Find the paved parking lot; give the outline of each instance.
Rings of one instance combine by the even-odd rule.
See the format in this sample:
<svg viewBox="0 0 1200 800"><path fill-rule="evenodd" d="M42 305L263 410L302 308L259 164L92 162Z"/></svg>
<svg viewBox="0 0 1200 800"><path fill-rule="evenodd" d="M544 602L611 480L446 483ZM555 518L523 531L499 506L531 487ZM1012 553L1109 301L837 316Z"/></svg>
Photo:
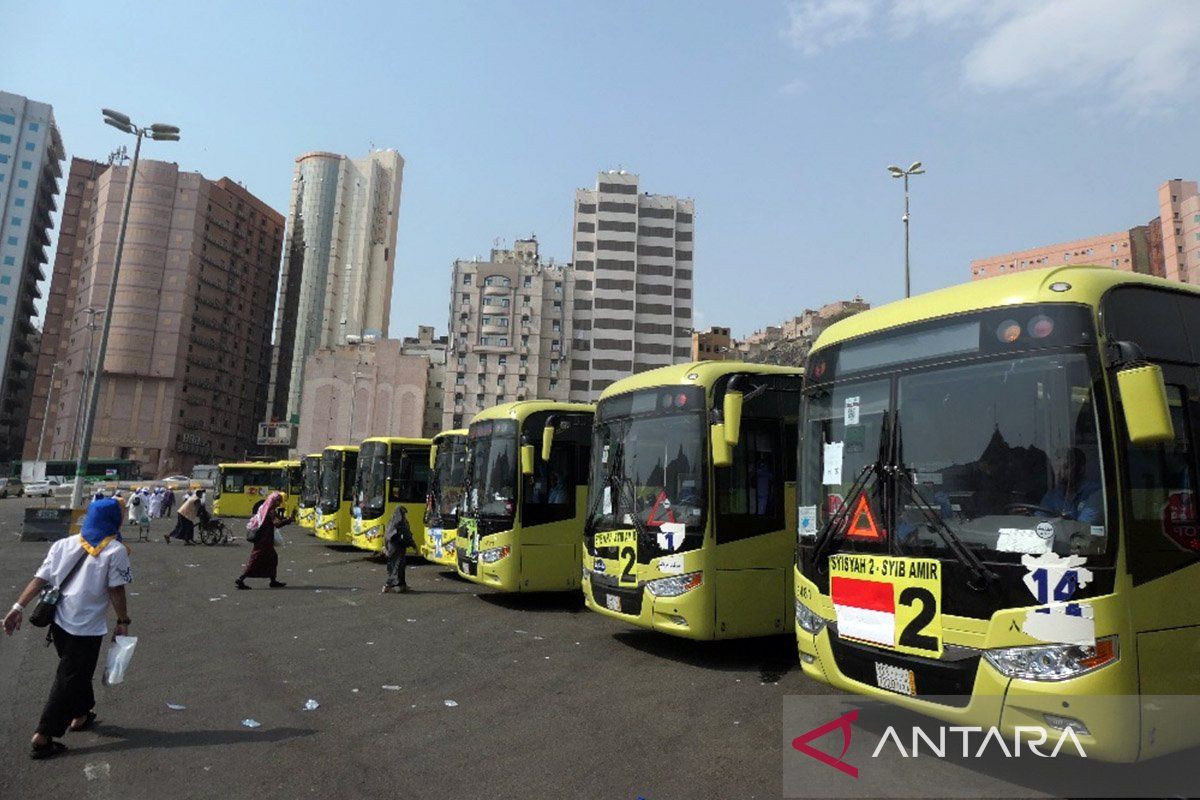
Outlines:
<svg viewBox="0 0 1200 800"><path fill-rule="evenodd" d="M0 737L7 765L0 773L0 797L222 798L329 797L589 798L778 797L781 792L780 731L782 695L819 691L797 669L794 645L789 638L700 645L624 628L584 610L576 599L548 597L505 598L483 593L439 567L419 563L410 570L410 595L380 595L384 566L359 552L328 548L290 528L280 559L285 589L234 590L233 581L250 548L245 544L211 548L162 543L168 522L156 521L153 542L131 545L135 574L129 606L139 645L125 685L98 689L100 725L94 732L67 735L70 754L49 762L29 762L25 745L48 689L55 660L31 627L0 643ZM47 545L16 541L23 507L32 501L0 500L0 586L6 606L40 562ZM314 711L301 710L310 697L321 705ZM256 730L241 726L245 718L262 723Z"/></svg>

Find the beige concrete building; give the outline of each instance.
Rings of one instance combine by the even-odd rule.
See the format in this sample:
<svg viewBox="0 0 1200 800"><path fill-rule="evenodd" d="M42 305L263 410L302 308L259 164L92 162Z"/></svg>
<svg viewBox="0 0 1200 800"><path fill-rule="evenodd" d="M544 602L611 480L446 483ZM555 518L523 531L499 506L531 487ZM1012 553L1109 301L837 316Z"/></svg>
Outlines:
<svg viewBox="0 0 1200 800"><path fill-rule="evenodd" d="M802 366L814 342L824 330L837 321L869 309L871 305L859 296L852 299L835 301L815 309L808 309L776 326L768 326L751 334L743 340L734 343L736 357L747 362Z"/></svg>
<svg viewBox="0 0 1200 800"><path fill-rule="evenodd" d="M430 360L425 356L403 355L401 340L352 337L349 344L319 349L307 359L300 409L296 454L308 454L336 444L357 444L371 436L421 437L423 433L426 386Z"/></svg>
<svg viewBox="0 0 1200 800"><path fill-rule="evenodd" d="M48 456L51 437L57 424L59 395L66 384L64 364L58 362L62 338L69 335L75 312L79 276L83 271L84 246L96 201L95 190L96 180L109 165L85 159L72 158L67 176L59 234L42 327L42 346L37 364L23 456L27 460L37 459L40 443L43 456Z"/></svg>
<svg viewBox="0 0 1200 800"><path fill-rule="evenodd" d="M276 316L268 421L297 423L307 358L318 349L344 344L349 336L387 338L392 290L404 159L395 150L379 150L359 160L328 152L311 152L296 158Z"/></svg>
<svg viewBox="0 0 1200 800"><path fill-rule="evenodd" d="M212 181L167 162L144 160L139 164L101 385L92 449L97 458L131 458L142 462L146 477L191 470L192 465L241 458L253 447L257 422L264 416L270 358L271 311L276 293L283 234L283 217L230 178ZM69 232L60 242L51 292L57 312L47 316L47 338L39 370L48 376L55 362L61 386L51 398L52 424L47 426L47 459L74 457L89 346L97 345L87 328L91 309L105 308L129 167L76 163L71 171Z"/></svg>
<svg viewBox="0 0 1200 800"><path fill-rule="evenodd" d="M736 358L729 327L714 327L705 332L693 331L691 338L691 352L690 357L692 361L715 360L727 360Z"/></svg>
<svg viewBox="0 0 1200 800"><path fill-rule="evenodd" d="M446 363L449 345L447 336L436 337L434 326L418 326L418 334L414 337L403 337L401 351L403 355L424 356L429 362L422 436L430 438L442 429L443 417L444 385L446 377Z"/></svg>
<svg viewBox="0 0 1200 800"><path fill-rule="evenodd" d="M571 266L541 262L536 238L517 240L511 249L494 248L488 260L456 261L453 268L449 327L451 344L442 403L442 430L463 427L479 411L499 403L532 398L567 400L569 387L569 355L573 332L571 309L576 299L576 278Z"/></svg>
<svg viewBox="0 0 1200 800"><path fill-rule="evenodd" d="M1056 266L1085 264L1105 266L1125 271L1148 274L1188 283L1200 284L1200 196L1196 181L1172 179L1159 186L1157 194L1159 216L1145 224L1124 231L1019 251L971 261L971 279L977 280L1018 271Z"/></svg>
<svg viewBox="0 0 1200 800"><path fill-rule="evenodd" d="M593 189L577 189L574 203L573 255L577 281L574 309L575 333L572 343L570 401L594 402L605 387L627 375L686 360L690 357L693 299L694 202L688 199L639 192L639 177L624 170L601 172Z"/></svg>

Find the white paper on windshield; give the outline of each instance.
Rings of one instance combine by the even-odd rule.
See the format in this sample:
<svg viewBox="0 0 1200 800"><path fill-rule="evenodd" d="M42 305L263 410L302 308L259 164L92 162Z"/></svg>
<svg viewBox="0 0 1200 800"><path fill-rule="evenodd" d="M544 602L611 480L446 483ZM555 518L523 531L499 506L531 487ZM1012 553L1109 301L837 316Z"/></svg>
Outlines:
<svg viewBox="0 0 1200 800"><path fill-rule="evenodd" d="M839 441L824 444L824 472L823 481L824 485L841 485L842 481L844 443Z"/></svg>
<svg viewBox="0 0 1200 800"><path fill-rule="evenodd" d="M604 515L608 515L612 513L612 501L611 486L605 486L603 491L602 508L602 512Z"/></svg>
<svg viewBox="0 0 1200 800"><path fill-rule="evenodd" d="M1019 553L1033 555L1040 555L1050 552L1052 541L1039 536L1036 530L1030 529L1000 528L995 550L999 552Z"/></svg>
<svg viewBox="0 0 1200 800"><path fill-rule="evenodd" d="M657 535L657 541L660 548L666 550L673 552L679 550L683 543L686 530L686 525L682 523L675 523L665 522L660 524L660 529Z"/></svg>
<svg viewBox="0 0 1200 800"><path fill-rule="evenodd" d="M609 450L609 446L605 445L602 450L601 457L601 464L608 464Z"/></svg>
<svg viewBox="0 0 1200 800"><path fill-rule="evenodd" d="M855 396L851 397L847 397L844 402L844 424L847 426L858 425L860 416L860 396Z"/></svg>
<svg viewBox="0 0 1200 800"><path fill-rule="evenodd" d="M659 569L663 574L670 575L681 574L683 571L683 555L668 555L660 558L658 564Z"/></svg>
<svg viewBox="0 0 1200 800"><path fill-rule="evenodd" d="M798 535L801 537L813 537L817 535L816 516L816 505L798 507Z"/></svg>

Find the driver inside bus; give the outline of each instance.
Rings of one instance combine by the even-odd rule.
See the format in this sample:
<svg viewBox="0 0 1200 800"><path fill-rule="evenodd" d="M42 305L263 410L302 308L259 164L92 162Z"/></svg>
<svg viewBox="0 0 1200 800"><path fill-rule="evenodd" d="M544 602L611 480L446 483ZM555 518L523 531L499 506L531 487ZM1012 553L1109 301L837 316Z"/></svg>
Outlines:
<svg viewBox="0 0 1200 800"><path fill-rule="evenodd" d="M1056 484L1043 497L1039 503L1040 509L1037 516L1056 516L1066 519L1092 524L1100 523L1103 518L1101 483L1086 477L1086 457L1080 448L1069 448L1056 467Z"/></svg>

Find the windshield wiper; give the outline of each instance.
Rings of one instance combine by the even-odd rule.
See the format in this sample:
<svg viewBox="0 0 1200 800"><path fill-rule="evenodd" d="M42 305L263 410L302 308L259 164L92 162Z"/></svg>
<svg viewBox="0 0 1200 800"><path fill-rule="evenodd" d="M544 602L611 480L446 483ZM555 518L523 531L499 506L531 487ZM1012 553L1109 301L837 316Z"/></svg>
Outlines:
<svg viewBox="0 0 1200 800"><path fill-rule="evenodd" d="M822 555L832 547L838 531L848 528L847 524L852 505L866 488L871 476L881 471L882 468L878 461L863 466L838 510L833 514L819 532L815 540L812 558L814 564L818 564Z"/></svg>
<svg viewBox="0 0 1200 800"><path fill-rule="evenodd" d="M599 487L600 491L594 496L589 498L589 506L587 516L585 520L586 533L593 534L596 526L595 520L602 505L605 488L611 491L615 484L615 479L621 461L623 457L623 444L620 439L608 445L608 465ZM618 502L612 509L615 522Z"/></svg>
<svg viewBox="0 0 1200 800"><path fill-rule="evenodd" d="M965 544L956 532L943 519L937 507L924 496L907 469L902 466L895 471L907 487L911 496L929 528L937 533L959 562L969 569L975 582L981 582L980 586L968 580L968 586L977 591L984 591L991 582L997 578L997 574L988 568Z"/></svg>

